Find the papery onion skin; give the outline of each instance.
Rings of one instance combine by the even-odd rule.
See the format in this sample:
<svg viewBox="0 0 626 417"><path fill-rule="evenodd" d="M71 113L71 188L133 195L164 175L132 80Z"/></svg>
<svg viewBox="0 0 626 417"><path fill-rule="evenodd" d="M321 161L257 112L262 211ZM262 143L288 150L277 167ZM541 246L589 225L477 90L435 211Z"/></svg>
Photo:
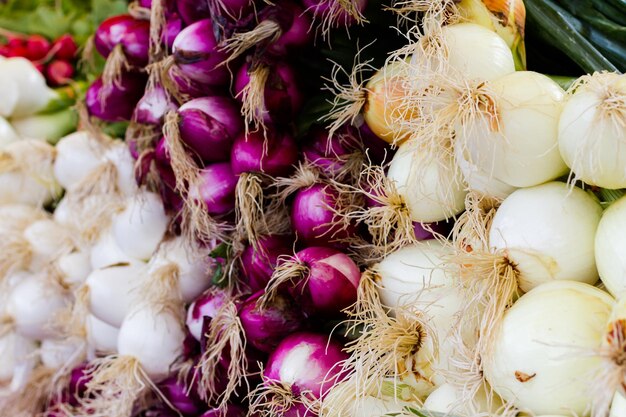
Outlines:
<svg viewBox="0 0 626 417"><path fill-rule="evenodd" d="M266 138L263 132L253 132L246 135L242 134L236 139L231 152L231 165L233 169L233 173L236 175L246 172L260 172L272 176L285 176L289 175L298 159L298 149L295 141L292 136L288 134L278 133L271 134Z"/></svg>
<svg viewBox="0 0 626 417"><path fill-rule="evenodd" d="M269 235L260 237L256 246L248 244L241 255L241 265L243 273L243 278L246 284L252 292L256 292L265 288L271 277L273 271L277 265L279 256L288 254L292 252L293 240L291 237L282 235Z"/></svg>
<svg viewBox="0 0 626 417"><path fill-rule="evenodd" d="M623 273L626 269L626 244L625 240L626 236L626 197L623 197L612 204L605 210L599 223L595 239L595 259L600 277L607 290L614 296L619 298L626 294L626 278Z"/></svg>
<svg viewBox="0 0 626 417"><path fill-rule="evenodd" d="M148 62L150 21L133 19L130 15L117 15L109 18L103 21L97 29L95 34L94 41L96 49L105 59L117 45L122 45L124 54L129 63L138 67L144 67Z"/></svg>
<svg viewBox="0 0 626 417"><path fill-rule="evenodd" d="M229 162L222 162L209 165L200 171L199 177L196 182L190 188L189 194L190 198L197 199L202 201L208 213L212 215L220 215L230 213L235 207L235 190L238 179L233 173Z"/></svg>
<svg viewBox="0 0 626 417"><path fill-rule="evenodd" d="M133 72L124 72L121 76L121 81L119 85L113 84L109 86L104 86L101 77L93 82L87 91L85 101L89 114L107 122L130 121L136 105L143 95L146 81L145 75ZM101 97L106 97L102 101Z"/></svg>

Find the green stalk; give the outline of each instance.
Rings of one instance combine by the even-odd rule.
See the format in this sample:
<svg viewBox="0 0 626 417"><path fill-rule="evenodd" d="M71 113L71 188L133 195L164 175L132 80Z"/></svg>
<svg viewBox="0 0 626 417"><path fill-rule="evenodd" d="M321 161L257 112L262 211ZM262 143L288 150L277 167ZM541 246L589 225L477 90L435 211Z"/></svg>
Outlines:
<svg viewBox="0 0 626 417"><path fill-rule="evenodd" d="M578 78L574 77L557 75L545 75L549 77L549 78L556 82L562 88L567 91L570 87L576 80Z"/></svg>
<svg viewBox="0 0 626 417"><path fill-rule="evenodd" d="M75 104L78 99L85 93L88 87L87 83L83 81L73 82L71 85L53 89L53 95L45 107L37 112L39 114L47 114L54 113L67 108Z"/></svg>
<svg viewBox="0 0 626 417"><path fill-rule="evenodd" d="M76 112L73 108L67 108L55 113L39 114L19 119L10 120L16 132L22 137L43 140L55 145L59 139L75 130L78 122L78 116Z"/></svg>

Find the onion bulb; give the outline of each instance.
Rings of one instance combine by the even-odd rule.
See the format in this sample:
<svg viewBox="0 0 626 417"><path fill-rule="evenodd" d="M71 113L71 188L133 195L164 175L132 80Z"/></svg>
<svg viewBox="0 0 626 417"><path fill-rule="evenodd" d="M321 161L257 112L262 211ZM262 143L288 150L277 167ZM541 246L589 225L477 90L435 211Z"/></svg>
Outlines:
<svg viewBox="0 0 626 417"><path fill-rule="evenodd" d="M600 346L613 303L613 298L601 290L584 283L563 280L542 284L521 297L506 313L493 342L492 354L482 357L485 377L497 394L520 409L526 409L536 414L568 414L587 415L591 399L588 375L599 367L600 357L583 354L587 351L592 351Z"/></svg>
<svg viewBox="0 0 626 417"><path fill-rule="evenodd" d="M563 109L559 122L558 144L563 159L572 170L574 178L579 179L589 184L610 189L626 188L626 75L614 73L596 73L592 75L585 75L577 81Z"/></svg>
<svg viewBox="0 0 626 417"><path fill-rule="evenodd" d="M503 410L503 403L500 397L496 394L487 391L487 387L481 386L471 402L463 398L461 390L451 384L447 383L440 386L432 392L424 402L424 408L434 412L449 413L463 417L472 417L478 415L498 415L498 411Z"/></svg>
<svg viewBox="0 0 626 417"><path fill-rule="evenodd" d="M621 297L626 294L626 277L624 273L626 270L626 244L625 240L626 226L626 197L622 197L607 208L603 214L599 223L595 239L595 258L600 277L607 290L613 295L617 297Z"/></svg>

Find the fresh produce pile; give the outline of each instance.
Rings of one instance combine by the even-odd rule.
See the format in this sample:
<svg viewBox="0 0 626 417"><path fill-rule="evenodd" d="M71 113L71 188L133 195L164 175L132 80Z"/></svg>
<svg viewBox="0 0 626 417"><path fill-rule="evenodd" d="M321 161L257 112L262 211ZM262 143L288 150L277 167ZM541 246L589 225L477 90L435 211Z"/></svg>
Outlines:
<svg viewBox="0 0 626 417"><path fill-rule="evenodd" d="M24 417L448 416L625 417L626 405L626 78L623 74L626 6L623 1L477 0L137 0L119 10L118 0L40 6L66 23L61 34L30 26L22 36L14 26L28 18L11 2L6 6L17 18L2 18L0 76L4 92L0 105L0 407L2 415Z"/></svg>

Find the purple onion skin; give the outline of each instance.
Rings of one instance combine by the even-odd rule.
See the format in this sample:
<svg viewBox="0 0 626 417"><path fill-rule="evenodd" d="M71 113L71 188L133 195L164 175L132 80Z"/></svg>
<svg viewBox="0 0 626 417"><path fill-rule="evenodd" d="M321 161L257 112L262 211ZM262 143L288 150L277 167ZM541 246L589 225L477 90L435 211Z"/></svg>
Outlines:
<svg viewBox="0 0 626 417"><path fill-rule="evenodd" d="M226 66L219 66L225 60L227 56L224 52L220 52L214 35L213 26L210 19L204 19L196 22L190 25L181 31L175 39L172 46L173 55L178 68L183 77L212 86L221 85L228 81L230 75ZM194 1L194 5L199 3Z"/></svg>
<svg viewBox="0 0 626 417"><path fill-rule="evenodd" d="M233 171L236 175L246 172L254 173L259 172L274 176L286 176L293 171L293 167L298 159L298 150L296 142L290 134L275 133L265 138L263 132L252 132L247 135L243 134L238 136L232 148L230 158Z"/></svg>
<svg viewBox="0 0 626 417"><path fill-rule="evenodd" d="M254 292L264 289L269 281L278 261L278 257L281 255L292 253L293 238L282 235L267 235L260 238L256 248L252 245L248 245L244 250L241 256L241 264L245 281L251 291Z"/></svg>
<svg viewBox="0 0 626 417"><path fill-rule="evenodd" d="M179 411L186 416L195 416L201 413L203 408L203 405L201 401L195 394L193 390L188 395L185 385L178 382L178 378L176 376L172 376L160 383L159 382L158 388L165 398Z"/></svg>
<svg viewBox="0 0 626 417"><path fill-rule="evenodd" d="M165 115L168 112L176 109L176 105L172 101L168 99L165 89L161 85L157 85L150 89L146 89L144 94L137 104L132 117L135 122L146 125L161 126Z"/></svg>
<svg viewBox="0 0 626 417"><path fill-rule="evenodd" d="M212 409L207 411L203 413L200 417L246 417L247 413L247 410L240 406L235 404L228 404L226 410Z"/></svg>
<svg viewBox="0 0 626 417"><path fill-rule="evenodd" d="M208 1L188 0L177 0L176 3L177 9L183 20L187 25L194 23L200 20L207 19L211 17L211 13Z"/></svg>
<svg viewBox="0 0 626 417"><path fill-rule="evenodd" d="M110 54L116 45L121 44L123 48L125 56L130 64L137 67L143 67L148 63L149 57L149 38L150 22L148 21L134 19L129 15L117 15L109 18L102 22L96 31L94 38L94 43L97 51L105 58Z"/></svg>
<svg viewBox="0 0 626 417"><path fill-rule="evenodd" d="M293 393L297 396L306 391L310 391L316 398L322 398L329 389L336 383L340 376L340 362L347 359L348 355L342 351L342 345L331 339L326 335L304 332L292 334L283 340L269 357L264 374L266 380L289 384ZM290 381L282 381L280 375L290 374Z"/></svg>
<svg viewBox="0 0 626 417"><path fill-rule="evenodd" d="M227 295L224 291L217 289L213 289L206 292L199 297L188 307L186 323L190 333L198 342L201 342L203 322L205 318L211 319L216 316L221 307L223 306L227 299Z"/></svg>
<svg viewBox="0 0 626 417"><path fill-rule="evenodd" d="M275 8L270 8L266 9L269 13L270 18L274 17L279 23L282 29L282 34L278 39L267 46L267 52L277 56L283 56L287 55L289 51L295 51L312 43L313 35L311 28L312 23L310 18L301 7L293 2L285 2L278 3L277 10L273 13Z"/></svg>
<svg viewBox="0 0 626 417"><path fill-rule="evenodd" d="M329 10L331 2L335 2L337 0L302 0L306 10L315 16L322 18ZM348 27L355 23L354 17L347 12L342 10L336 20L337 26L342 25L340 26ZM356 5L356 6L362 14L368 4L367 0L359 0Z"/></svg>
<svg viewBox="0 0 626 417"><path fill-rule="evenodd" d="M369 158L372 162L379 165L392 159L395 153L395 151L390 144L384 141L374 134L366 123L364 121L358 128L358 133Z"/></svg>
<svg viewBox="0 0 626 417"><path fill-rule="evenodd" d="M270 68L270 73L265 88L264 95L265 111L263 118L265 123L286 124L291 123L302 106L304 98L302 93L298 85L296 73L289 64L282 62L274 63ZM241 101L243 89L250 83L250 77L248 73L248 66L246 63L237 73L234 86L236 95Z"/></svg>
<svg viewBox="0 0 626 417"><path fill-rule="evenodd" d="M114 84L104 87L101 77L91 84L87 91L85 101L89 114L107 122L129 121L132 117L133 112L136 105L144 93L144 89L146 84L146 76L140 73L132 72L122 73L120 85L118 86ZM99 100L100 94L104 94L105 100Z"/></svg>
<svg viewBox="0 0 626 417"><path fill-rule="evenodd" d="M177 66L173 66L168 72L169 77L176 85L176 87L180 93L191 98L199 98L218 94L222 93L220 86L214 86L202 83L185 77Z"/></svg>
<svg viewBox="0 0 626 417"><path fill-rule="evenodd" d="M193 151L200 158L206 162L228 161L234 140L243 129L243 122L237 102L225 96L212 96L194 99L182 105L178 110L180 118L179 127L182 139Z"/></svg>
<svg viewBox="0 0 626 417"><path fill-rule="evenodd" d="M300 329L303 325L305 318L302 313L301 308L291 300L284 296L278 295L273 299L271 304L266 308L262 309L257 306L258 300L265 292L262 290L249 297L242 305L239 312L239 316L246 338L247 343L249 343L255 348L263 352L270 353L275 349L283 338Z"/></svg>
<svg viewBox="0 0 626 417"><path fill-rule="evenodd" d="M347 156L361 149L360 141L354 136L352 131L340 132L331 139L327 130L317 127L310 131L306 140L302 147L302 152L306 160L326 174L332 177L340 172L345 165Z"/></svg>
<svg viewBox="0 0 626 417"><path fill-rule="evenodd" d="M296 233L299 240L310 246L320 245L338 247L346 247L339 241L355 235L357 231L355 224L351 224L346 227L342 224L333 224L338 221L337 215L328 208L337 206L338 194L335 190L326 185L318 183L298 191L294 199L291 210L291 220L293 229Z"/></svg>
<svg viewBox="0 0 626 417"><path fill-rule="evenodd" d="M162 36L162 40L163 44L167 46L168 50L171 50L175 39L182 30L184 26L184 23L180 16L176 13L173 13L167 17L166 26Z"/></svg>
<svg viewBox="0 0 626 417"><path fill-rule="evenodd" d="M69 403L72 405L78 405L78 398L82 396L86 392L87 388L87 384L91 379L87 372L87 364L82 364L72 369L70 374L69 389L70 396L69 399Z"/></svg>
<svg viewBox="0 0 626 417"><path fill-rule="evenodd" d="M202 201L210 215L223 215L232 211L235 207L235 191L238 179L233 173L229 162L210 164L200 171L198 182L192 185L189 192L191 198L198 199Z"/></svg>
<svg viewBox="0 0 626 417"><path fill-rule="evenodd" d="M308 274L303 280L290 287L290 292L294 299L298 300L303 310L308 315L328 317L340 317L343 310L353 304L356 300L361 274L358 267L351 258L342 252L326 247L309 247L296 253L295 258L304 265L308 267Z"/></svg>

